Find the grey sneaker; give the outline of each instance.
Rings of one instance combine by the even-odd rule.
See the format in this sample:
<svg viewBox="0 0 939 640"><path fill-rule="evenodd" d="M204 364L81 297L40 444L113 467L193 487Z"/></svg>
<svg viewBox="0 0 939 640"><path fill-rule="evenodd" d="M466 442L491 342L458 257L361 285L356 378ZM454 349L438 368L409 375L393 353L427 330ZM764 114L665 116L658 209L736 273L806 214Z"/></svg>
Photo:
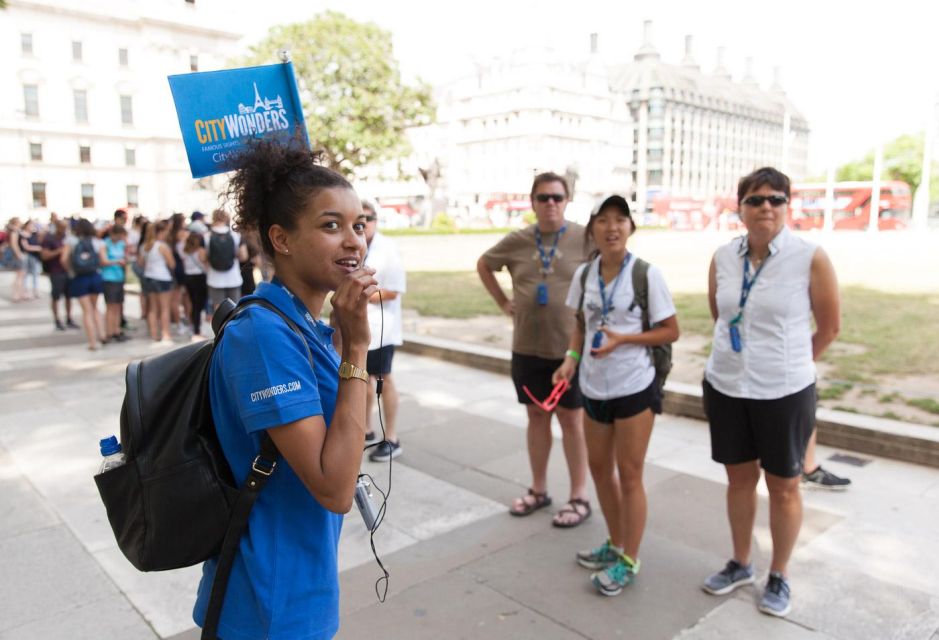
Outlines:
<svg viewBox="0 0 939 640"><path fill-rule="evenodd" d="M835 491L845 491L851 483L851 479L839 477L820 466L820 464L814 471L802 474L802 482L810 487Z"/></svg>
<svg viewBox="0 0 939 640"><path fill-rule="evenodd" d="M703 590L708 593L714 595L722 595L727 594L741 586L753 583L755 579L752 564L744 566L734 560L729 560L724 569L708 577L704 582L702 586Z"/></svg>
<svg viewBox="0 0 939 640"><path fill-rule="evenodd" d="M378 444L373 452L369 456L370 461L375 462L383 462L400 456L403 451L399 442L393 442L386 440Z"/></svg>
<svg viewBox="0 0 939 640"><path fill-rule="evenodd" d="M764 592L758 607L759 611L769 615L780 617L784 617L791 611L790 598L790 588L788 583L784 577L778 572L770 572Z"/></svg>
<svg viewBox="0 0 939 640"><path fill-rule="evenodd" d="M595 570L601 570L616 564L620 556L620 552L613 547L608 538L602 545L591 550L578 551L576 555L576 560L578 564L585 568Z"/></svg>
<svg viewBox="0 0 939 640"><path fill-rule="evenodd" d="M616 563L601 571L591 574L591 581L600 594L607 596L615 596L621 593L624 587L630 584L634 581L639 569L638 562L635 565L628 563L624 556L619 556Z"/></svg>

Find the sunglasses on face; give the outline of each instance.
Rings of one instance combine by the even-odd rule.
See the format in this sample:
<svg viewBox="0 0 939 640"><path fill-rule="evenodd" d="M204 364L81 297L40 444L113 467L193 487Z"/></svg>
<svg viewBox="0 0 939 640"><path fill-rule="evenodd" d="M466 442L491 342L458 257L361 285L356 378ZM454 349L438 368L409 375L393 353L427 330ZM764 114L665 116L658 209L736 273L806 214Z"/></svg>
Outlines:
<svg viewBox="0 0 939 640"><path fill-rule="evenodd" d="M552 200L556 203L560 203L566 199L566 196L562 194L538 194L535 196L535 200L540 203L546 203L550 200Z"/></svg>
<svg viewBox="0 0 939 640"><path fill-rule="evenodd" d="M788 202L788 198L784 196L776 195L762 196L764 195L751 195L743 200L743 204L754 207L759 207L768 201L770 205L774 207L782 205Z"/></svg>

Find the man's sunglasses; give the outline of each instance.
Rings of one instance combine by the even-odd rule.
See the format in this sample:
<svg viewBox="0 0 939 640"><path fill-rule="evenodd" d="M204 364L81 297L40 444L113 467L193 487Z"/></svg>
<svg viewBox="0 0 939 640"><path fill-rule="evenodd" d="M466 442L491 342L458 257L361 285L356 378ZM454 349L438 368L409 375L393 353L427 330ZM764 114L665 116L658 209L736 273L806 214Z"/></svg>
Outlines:
<svg viewBox="0 0 939 640"><path fill-rule="evenodd" d="M762 196L764 195L751 195L743 200L743 204L754 207L759 207L768 201L770 205L774 207L788 203L788 198L784 196L776 195Z"/></svg>
<svg viewBox="0 0 939 640"><path fill-rule="evenodd" d="M534 199L540 203L546 203L550 200L552 200L556 203L560 203L566 199L566 196L562 194L537 194Z"/></svg>

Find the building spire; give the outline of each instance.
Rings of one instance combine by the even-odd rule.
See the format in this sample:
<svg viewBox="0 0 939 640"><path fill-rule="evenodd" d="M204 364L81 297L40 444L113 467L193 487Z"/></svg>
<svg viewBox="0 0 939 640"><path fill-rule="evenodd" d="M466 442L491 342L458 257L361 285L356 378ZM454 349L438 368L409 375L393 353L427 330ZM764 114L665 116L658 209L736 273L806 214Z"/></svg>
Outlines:
<svg viewBox="0 0 939 640"><path fill-rule="evenodd" d="M731 75L724 65L724 61L726 49L723 45L717 48L716 61L716 65L713 73L716 77L728 80L731 80Z"/></svg>
<svg viewBox="0 0 939 640"><path fill-rule="evenodd" d="M695 60L693 54L693 36L689 34L690 35L685 35L685 54L681 64L685 67L696 69L699 69L699 66Z"/></svg>
<svg viewBox="0 0 939 640"><path fill-rule="evenodd" d="M634 56L635 61L650 60L656 60L660 59L660 55L652 43L653 35L653 24L651 20L645 20L643 24L643 44Z"/></svg>

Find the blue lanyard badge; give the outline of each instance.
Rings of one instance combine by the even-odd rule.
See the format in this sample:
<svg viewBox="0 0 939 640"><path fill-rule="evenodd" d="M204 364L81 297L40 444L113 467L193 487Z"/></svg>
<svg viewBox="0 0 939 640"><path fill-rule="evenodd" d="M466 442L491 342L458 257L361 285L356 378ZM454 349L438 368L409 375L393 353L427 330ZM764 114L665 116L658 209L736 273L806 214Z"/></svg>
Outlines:
<svg viewBox="0 0 939 640"><path fill-rule="evenodd" d="M601 311L600 328L605 327L609 319L609 314L613 309L613 297L618 284L631 258L631 254L627 252L622 263L619 271L610 288L609 298L607 298L605 284L602 276L601 261L599 257L597 261L599 289L601 300ZM592 340L592 349L597 349L601 346L603 338L603 332L599 329L595 333Z"/></svg>
<svg viewBox="0 0 939 640"><path fill-rule="evenodd" d="M542 238L542 234L539 227L535 226L535 238L541 264L540 270L542 278L542 281L538 283L536 291L536 303L542 306L547 305L548 301L548 288L545 280L553 271L552 263L555 257L558 244L560 238L566 230L566 225L563 225L556 234L550 252L546 253Z"/></svg>
<svg viewBox="0 0 939 640"><path fill-rule="evenodd" d="M765 265L768 260L769 256L767 256L757 269L752 278L750 278L750 268L749 253L744 258L743 280L742 285L738 312L734 318L729 322L729 330L731 345L734 352L742 352L742 344L739 327L742 320L745 306L752 288Z"/></svg>

